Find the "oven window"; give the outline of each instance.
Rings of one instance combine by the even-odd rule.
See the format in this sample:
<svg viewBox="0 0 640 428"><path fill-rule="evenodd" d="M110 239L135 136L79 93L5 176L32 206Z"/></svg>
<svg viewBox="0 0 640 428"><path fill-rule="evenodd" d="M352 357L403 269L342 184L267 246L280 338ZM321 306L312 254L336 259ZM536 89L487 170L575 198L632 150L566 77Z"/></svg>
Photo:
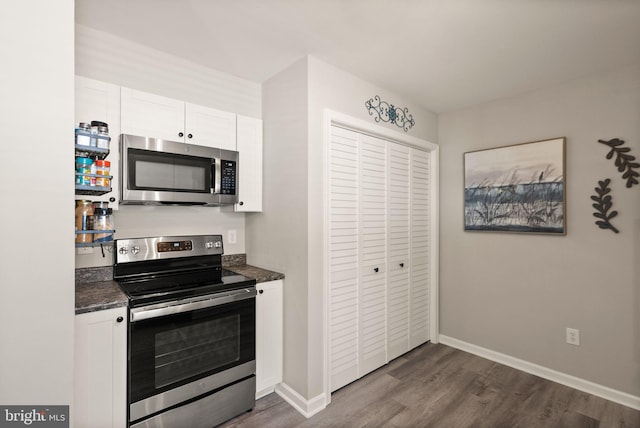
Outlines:
<svg viewBox="0 0 640 428"><path fill-rule="evenodd" d="M230 369L255 360L255 299L252 298L217 306L136 321L129 324L129 394L131 403L168 391L176 387L194 382L202 378L225 372Z"/></svg>
<svg viewBox="0 0 640 428"><path fill-rule="evenodd" d="M240 359L240 315L232 315L227 317L199 323L194 325L177 328L155 334L155 388L160 388L218 368L235 362Z"/></svg>

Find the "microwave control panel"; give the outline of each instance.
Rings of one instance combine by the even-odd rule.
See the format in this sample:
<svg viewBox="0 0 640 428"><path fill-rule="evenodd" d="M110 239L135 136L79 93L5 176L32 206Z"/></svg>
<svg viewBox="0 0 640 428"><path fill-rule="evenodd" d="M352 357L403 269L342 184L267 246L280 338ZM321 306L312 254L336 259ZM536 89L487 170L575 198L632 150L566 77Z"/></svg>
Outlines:
<svg viewBox="0 0 640 428"><path fill-rule="evenodd" d="M221 160L221 186L220 190L221 194L226 195L236 195L237 171L237 165L235 161L225 160Z"/></svg>

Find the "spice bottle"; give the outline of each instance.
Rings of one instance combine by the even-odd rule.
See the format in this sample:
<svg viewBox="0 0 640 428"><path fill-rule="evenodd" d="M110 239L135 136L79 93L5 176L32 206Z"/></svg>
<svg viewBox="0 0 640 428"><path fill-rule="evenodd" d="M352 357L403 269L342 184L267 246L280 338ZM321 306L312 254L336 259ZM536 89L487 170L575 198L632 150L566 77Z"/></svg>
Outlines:
<svg viewBox="0 0 640 428"><path fill-rule="evenodd" d="M92 159L83 157L76 157L76 173L77 171L76 180L76 185L85 186L91 186L91 177L87 174L91 174L91 168L93 163Z"/></svg>
<svg viewBox="0 0 640 428"><path fill-rule="evenodd" d="M91 138L91 128L89 124L82 122L80 122L78 126L75 130L75 144L81 146L90 146Z"/></svg>
<svg viewBox="0 0 640 428"><path fill-rule="evenodd" d="M96 233L94 236L94 242L105 242L113 240L113 227L112 208L94 208L94 215L93 226L94 230L99 231L109 231L106 233Z"/></svg>
<svg viewBox="0 0 640 428"><path fill-rule="evenodd" d="M98 148L107 149L109 149L110 141L110 137L108 131L108 127L104 126L98 126L97 140L96 144Z"/></svg>
<svg viewBox="0 0 640 428"><path fill-rule="evenodd" d="M76 231L93 230L93 221L94 209L91 201L87 200L76 200L75 219L75 227ZM91 243L93 239L92 234L76 233L76 243Z"/></svg>

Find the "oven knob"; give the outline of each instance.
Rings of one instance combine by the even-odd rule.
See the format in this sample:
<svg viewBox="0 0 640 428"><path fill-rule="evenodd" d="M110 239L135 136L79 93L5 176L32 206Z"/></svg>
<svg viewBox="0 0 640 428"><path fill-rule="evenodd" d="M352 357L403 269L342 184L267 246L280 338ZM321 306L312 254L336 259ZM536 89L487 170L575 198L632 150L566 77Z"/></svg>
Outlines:
<svg viewBox="0 0 640 428"><path fill-rule="evenodd" d="M137 246L132 246L131 249L132 254L134 254L134 255L139 253L140 252L140 248Z"/></svg>
<svg viewBox="0 0 640 428"><path fill-rule="evenodd" d="M119 253L123 255L128 253L128 249L125 247L121 247L118 251Z"/></svg>
<svg viewBox="0 0 640 428"><path fill-rule="evenodd" d="M214 243L214 247L217 248L221 248L222 244L222 242L221 241L217 241Z"/></svg>
<svg viewBox="0 0 640 428"><path fill-rule="evenodd" d="M205 243L205 248L208 249L212 249L214 244L212 244L214 243L210 241Z"/></svg>

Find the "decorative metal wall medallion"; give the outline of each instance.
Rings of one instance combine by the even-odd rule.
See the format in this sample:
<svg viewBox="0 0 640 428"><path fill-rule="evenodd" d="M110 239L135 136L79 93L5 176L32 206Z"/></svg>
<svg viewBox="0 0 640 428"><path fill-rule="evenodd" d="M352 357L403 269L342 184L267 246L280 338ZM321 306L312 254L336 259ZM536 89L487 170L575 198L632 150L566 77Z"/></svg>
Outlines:
<svg viewBox="0 0 640 428"><path fill-rule="evenodd" d="M618 171L623 173L622 178L626 180L626 187L630 188L635 184L639 184L638 178L640 177L640 173L634 169L640 168L640 163L635 162L635 156L629 154L631 149L628 147L620 147L624 144L624 140L616 138L607 141L603 140L598 140L599 143L606 145L612 149L608 152L605 159L612 159L615 153L616 157L614 163L618 170Z"/></svg>
<svg viewBox="0 0 640 428"><path fill-rule="evenodd" d="M376 122L380 122L380 121L392 123L401 128L406 132L414 126L415 122L412 116L406 107L404 109L400 108L381 100L377 95L364 103L369 112L370 116L374 116L374 112L377 115L373 118Z"/></svg>
<svg viewBox="0 0 640 428"><path fill-rule="evenodd" d="M618 234L619 230L610 223L611 219L617 216L618 212L616 210L609 212L612 207L612 198L610 194L611 190L609 187L611 180L608 178L597 182L599 186L594 189L597 195L592 195L591 199L596 202L591 205L597 210L593 214L593 216L599 219L595 223L600 229L609 229Z"/></svg>

